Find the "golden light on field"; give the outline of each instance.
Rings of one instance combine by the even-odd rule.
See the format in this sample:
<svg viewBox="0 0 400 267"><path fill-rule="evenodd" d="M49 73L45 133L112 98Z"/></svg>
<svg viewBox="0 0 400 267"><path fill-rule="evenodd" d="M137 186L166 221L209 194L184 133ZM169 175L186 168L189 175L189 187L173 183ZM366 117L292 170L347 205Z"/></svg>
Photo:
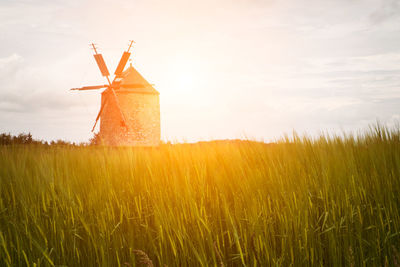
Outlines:
<svg viewBox="0 0 400 267"><path fill-rule="evenodd" d="M344 137L323 135L319 138L292 138L282 139L273 145L250 141L212 142L197 144L161 145L158 149L79 147L60 145L0 146L0 266L65 266L67 262L75 266L313 266L362 266L364 261L373 266L396 266L398 250L400 228L399 189L399 172L400 130L375 126L361 135ZM145 255L148 264L141 264Z"/></svg>

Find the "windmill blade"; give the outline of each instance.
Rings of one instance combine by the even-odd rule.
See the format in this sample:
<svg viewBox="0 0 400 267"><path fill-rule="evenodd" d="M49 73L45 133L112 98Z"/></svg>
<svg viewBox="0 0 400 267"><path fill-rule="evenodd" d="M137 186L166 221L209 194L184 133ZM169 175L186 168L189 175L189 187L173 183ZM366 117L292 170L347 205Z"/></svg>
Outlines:
<svg viewBox="0 0 400 267"><path fill-rule="evenodd" d="M103 76L108 78L109 74L110 75L104 60L101 54L98 54L97 49L94 43L91 44L91 45L94 51L95 52L94 57L99 68Z"/></svg>
<svg viewBox="0 0 400 267"><path fill-rule="evenodd" d="M95 121L95 123L91 131L94 132L94 130L101 115L104 108L107 103L108 98L109 97L105 98L104 103L102 103L101 107Z"/></svg>
<svg viewBox="0 0 400 267"><path fill-rule="evenodd" d="M101 72L102 76L106 77L110 75L104 60L101 54L95 54L94 57L99 68Z"/></svg>
<svg viewBox="0 0 400 267"><path fill-rule="evenodd" d="M134 42L135 41L131 40L128 48L127 51L124 52L116 69L114 73L116 76L116 77L121 75L131 54L130 52L129 52Z"/></svg>
<svg viewBox="0 0 400 267"><path fill-rule="evenodd" d="M105 87L109 87L108 88L107 90L111 90L111 91L113 95L122 120L124 126L127 127L126 121L121 109L119 103L117 96L115 92L108 76L109 76L109 72L102 56L102 55L97 53L97 50L94 44L92 42L91 46L93 47L94 51L95 52L94 57L99 68L103 76L106 77L109 85ZM129 50L131 48L133 41L131 41L128 50L124 53L118 66L117 69L122 68L121 72L122 74L122 71L125 66L126 62L129 58L130 55ZM95 127L97 123L97 122L101 115L103 110L106 103L106 99L103 105L102 105L97 117L94 125L92 129L93 132ZM118 77L116 76L114 80Z"/></svg>
<svg viewBox="0 0 400 267"><path fill-rule="evenodd" d="M131 54L130 52L123 52L123 54L117 67L114 73L116 76L120 76L122 73Z"/></svg>
<svg viewBox="0 0 400 267"><path fill-rule="evenodd" d="M69 90L94 90L99 89L106 88L109 86L107 85L98 85L96 86L86 86L79 88L73 88Z"/></svg>
<svg viewBox="0 0 400 267"><path fill-rule="evenodd" d="M124 88L140 88L147 87L150 85L144 85L139 83L135 83L133 84L120 84L119 87Z"/></svg>
<svg viewBox="0 0 400 267"><path fill-rule="evenodd" d="M127 124L126 123L125 118L120 107L119 102L115 93L113 89L110 87L109 89L111 90L114 96L115 102L116 100L116 105L120 113L122 120L123 126L127 128ZM104 103L102 103L100 110L96 118L95 123L91 131L94 132L96 126L99 119L100 118L106 104L107 104L108 98L111 96L109 96L105 98Z"/></svg>
<svg viewBox="0 0 400 267"><path fill-rule="evenodd" d="M110 89L114 97L116 105L119 111L120 115L122 119L123 126L127 128L127 126L125 118L120 106L119 103L117 96L113 88L112 87L108 88Z"/></svg>

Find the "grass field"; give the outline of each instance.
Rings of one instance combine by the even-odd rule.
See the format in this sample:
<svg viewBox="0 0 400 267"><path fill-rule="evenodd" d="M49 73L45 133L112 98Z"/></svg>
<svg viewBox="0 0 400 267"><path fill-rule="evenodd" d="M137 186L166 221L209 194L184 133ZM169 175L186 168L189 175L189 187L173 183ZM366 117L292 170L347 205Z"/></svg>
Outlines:
<svg viewBox="0 0 400 267"><path fill-rule="evenodd" d="M0 266L151 266L150 259L155 266L345 266L397 266L400 261L400 131L377 126L357 136L308 138L293 137L271 144L244 141L165 145L153 149L125 148L42 146L0 146Z"/></svg>

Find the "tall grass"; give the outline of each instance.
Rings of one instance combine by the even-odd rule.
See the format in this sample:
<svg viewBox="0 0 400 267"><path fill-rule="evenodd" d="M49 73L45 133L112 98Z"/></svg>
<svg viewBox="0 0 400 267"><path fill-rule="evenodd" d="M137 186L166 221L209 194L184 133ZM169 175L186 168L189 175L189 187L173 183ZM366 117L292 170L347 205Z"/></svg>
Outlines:
<svg viewBox="0 0 400 267"><path fill-rule="evenodd" d="M144 265L165 266L391 266L400 262L400 131L378 126L361 135L338 137L321 136L315 139L294 136L270 145L245 141L196 144L166 145L154 149L90 147L85 148L28 146L0 146L0 266L137 266Z"/></svg>

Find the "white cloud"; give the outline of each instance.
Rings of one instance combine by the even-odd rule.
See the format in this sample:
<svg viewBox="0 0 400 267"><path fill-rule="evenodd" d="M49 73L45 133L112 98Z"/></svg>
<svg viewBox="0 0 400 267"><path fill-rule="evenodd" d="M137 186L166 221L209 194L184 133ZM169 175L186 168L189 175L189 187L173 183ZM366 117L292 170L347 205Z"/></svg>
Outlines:
<svg viewBox="0 0 400 267"><path fill-rule="evenodd" d="M398 19L400 16L400 2L396 0L384 0L379 2L381 2L381 4L378 9L373 12L370 16L371 21L374 23L379 24L387 21L394 18Z"/></svg>

